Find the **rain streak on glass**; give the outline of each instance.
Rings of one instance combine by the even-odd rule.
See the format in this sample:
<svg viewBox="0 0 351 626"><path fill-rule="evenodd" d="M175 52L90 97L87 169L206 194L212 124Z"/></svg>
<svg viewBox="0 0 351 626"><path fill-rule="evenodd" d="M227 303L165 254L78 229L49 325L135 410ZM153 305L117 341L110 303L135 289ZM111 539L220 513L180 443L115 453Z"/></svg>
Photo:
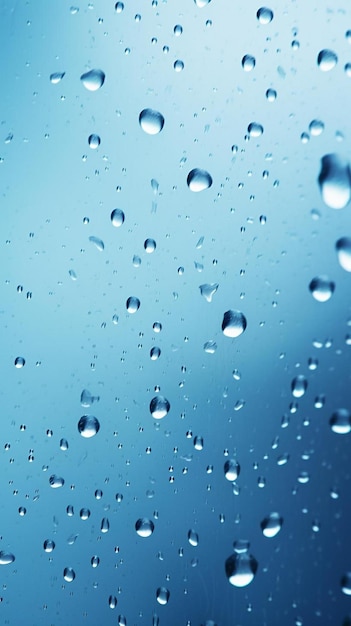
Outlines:
<svg viewBox="0 0 351 626"><path fill-rule="evenodd" d="M78 430L82 437L87 438L91 438L97 434L100 428L99 420L95 416L89 415L84 415L79 419L78 426Z"/></svg>
<svg viewBox="0 0 351 626"><path fill-rule="evenodd" d="M199 168L195 168L188 173L187 180L187 184L189 188L192 192L200 192L210 188L213 182L211 175L205 170Z"/></svg>
<svg viewBox="0 0 351 626"><path fill-rule="evenodd" d="M333 209L342 209L349 203L351 196L351 175L349 163L342 157L337 154L327 154L321 158L321 168L318 180L320 189L324 203L329 207Z"/></svg>
<svg viewBox="0 0 351 626"><path fill-rule="evenodd" d="M226 337L233 338L237 338L246 330L247 324L246 318L242 312L237 310L229 310L224 313L222 324L222 329L223 333Z"/></svg>
<svg viewBox="0 0 351 626"><path fill-rule="evenodd" d="M349 411L344 408L340 408L333 413L329 421L331 429L334 433L339 434L349 434L351 431L351 415Z"/></svg>
<svg viewBox="0 0 351 626"><path fill-rule="evenodd" d="M144 241L144 248L147 253L150 254L154 252L156 248L156 243L154 239L149 238Z"/></svg>
<svg viewBox="0 0 351 626"><path fill-rule="evenodd" d="M139 518L135 524L135 529L137 533L140 537L147 538L151 536L153 534L154 530L154 525L153 521L148 518Z"/></svg>
<svg viewBox="0 0 351 626"><path fill-rule="evenodd" d="M283 523L283 519L277 512L273 512L263 519L260 525L262 530L263 535L268 538L272 538L276 536L280 531Z"/></svg>
<svg viewBox="0 0 351 626"><path fill-rule="evenodd" d="M155 135L161 132L164 126L165 121L163 115L158 111L148 108L141 111L139 115L139 122L140 126L145 133L151 135Z"/></svg>
<svg viewBox="0 0 351 626"><path fill-rule="evenodd" d="M315 300L319 302L325 302L329 300L332 296L334 292L335 288L335 283L326 276L320 276L315 278L310 282L309 287L310 291Z"/></svg>
<svg viewBox="0 0 351 626"><path fill-rule="evenodd" d="M125 219L125 215L123 211L121 209L115 208L111 213L111 222L114 227L118 228L123 225Z"/></svg>
<svg viewBox="0 0 351 626"><path fill-rule="evenodd" d="M339 263L342 268L347 272L351 272L351 237L343 237L338 239L335 246Z"/></svg>
<svg viewBox="0 0 351 626"><path fill-rule="evenodd" d="M101 88L105 80L105 76L104 72L100 69L93 69L81 75L80 79L84 87L89 91L96 91Z"/></svg>
<svg viewBox="0 0 351 626"><path fill-rule="evenodd" d="M165 417L168 413L170 409L170 404L166 397L159 395L161 396L156 396L151 400L150 405L150 413L154 419L161 419Z"/></svg>

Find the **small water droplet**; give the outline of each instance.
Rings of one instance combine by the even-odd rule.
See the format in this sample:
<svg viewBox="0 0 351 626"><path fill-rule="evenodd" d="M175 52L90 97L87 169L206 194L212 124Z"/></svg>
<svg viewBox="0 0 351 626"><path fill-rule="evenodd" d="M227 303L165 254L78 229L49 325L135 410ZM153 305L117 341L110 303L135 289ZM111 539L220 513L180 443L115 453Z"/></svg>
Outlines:
<svg viewBox="0 0 351 626"><path fill-rule="evenodd" d="M147 538L151 536L153 534L154 530L154 525L153 521L148 518L139 518L135 524L135 529L137 533L140 537Z"/></svg>
<svg viewBox="0 0 351 626"><path fill-rule="evenodd" d="M97 149L99 146L101 142L99 135L95 134L91 134L88 138L88 144L91 149Z"/></svg>
<svg viewBox="0 0 351 626"><path fill-rule="evenodd" d="M235 338L241 335L245 330L247 326L247 322L245 317L241 311L235 310L229 310L224 313L222 324L222 330L224 335L231 338Z"/></svg>
<svg viewBox="0 0 351 626"><path fill-rule="evenodd" d="M50 82L53 84L57 84L62 80L65 75L65 72L55 72L57 73L52 73L50 76Z"/></svg>
<svg viewBox="0 0 351 626"><path fill-rule="evenodd" d="M78 423L78 430L82 437L86 438L90 438L96 435L100 428L100 424L97 418L91 415L83 415L80 419Z"/></svg>
<svg viewBox="0 0 351 626"><path fill-rule="evenodd" d="M325 128L324 124L321 120L315 119L311 121L309 125L309 129L311 136L318 136L322 134Z"/></svg>
<svg viewBox="0 0 351 626"><path fill-rule="evenodd" d="M63 576L65 581L70 583L74 581L76 574L75 576L75 572L72 567L67 567L64 569Z"/></svg>
<svg viewBox="0 0 351 626"><path fill-rule="evenodd" d="M150 405L150 412L153 418L157 419L161 419L165 417L168 413L171 407L169 402L166 397L159 395L161 396L156 396L151 400Z"/></svg>
<svg viewBox="0 0 351 626"><path fill-rule="evenodd" d="M126 308L128 312L128 313L133 314L137 312L140 307L140 300L136 297L132 296L128 298L126 302Z"/></svg>
<svg viewBox="0 0 351 626"><path fill-rule="evenodd" d="M310 282L309 287L310 291L315 300L319 302L325 302L329 300L332 296L334 292L335 288L335 283L326 276L320 276L315 278Z"/></svg>
<svg viewBox="0 0 351 626"><path fill-rule="evenodd" d="M280 532L283 522L283 518L277 512L273 512L263 519L260 525L264 536L268 538L272 538L276 536Z"/></svg>
<svg viewBox="0 0 351 626"><path fill-rule="evenodd" d="M242 67L244 71L248 72L252 71L255 67L256 63L255 57L251 55L247 54L243 56L241 63Z"/></svg>
<svg viewBox="0 0 351 626"><path fill-rule="evenodd" d="M351 237L343 237L338 239L335 246L336 248L338 260L341 267L347 272L351 272Z"/></svg>
<svg viewBox="0 0 351 626"><path fill-rule="evenodd" d="M153 346L150 351L150 356L151 360L156 360L160 357L161 353L161 351L159 347Z"/></svg>
<svg viewBox="0 0 351 626"><path fill-rule="evenodd" d="M183 27L181 25L177 24L176 26L175 24L173 31L175 36L180 36L183 32Z"/></svg>
<svg viewBox="0 0 351 626"><path fill-rule="evenodd" d="M322 157L321 162L321 169L318 180L323 200L328 207L335 209L340 209L345 207L350 200L351 194L351 174L349 164L347 161L336 154L329 154Z"/></svg>
<svg viewBox="0 0 351 626"><path fill-rule="evenodd" d="M210 0L194 0L195 3L197 7L202 8L204 7L212 1Z"/></svg>
<svg viewBox="0 0 351 626"><path fill-rule="evenodd" d="M154 322L153 325L153 329L155 333L157 333L161 332L162 328L162 324L159 322Z"/></svg>
<svg viewBox="0 0 351 626"><path fill-rule="evenodd" d="M335 411L331 417L329 423L332 431L337 434L347 434L351 432L351 414L346 408L342 408Z"/></svg>
<svg viewBox="0 0 351 626"><path fill-rule="evenodd" d="M121 13L124 9L124 3L119 1L120 2L116 2L115 7L116 14L117 13Z"/></svg>
<svg viewBox="0 0 351 626"><path fill-rule="evenodd" d="M161 587L157 589L156 594L156 598L157 602L161 605L166 605L168 602L170 597L170 593L168 589L164 587Z"/></svg>
<svg viewBox="0 0 351 626"><path fill-rule="evenodd" d="M200 192L209 188L210 188L213 182L211 175L205 170L199 168L195 168L188 173L187 180L187 184L190 190L194 192Z"/></svg>
<svg viewBox="0 0 351 626"><path fill-rule="evenodd" d="M206 342L205 343L203 347L204 351L209 354L213 354L216 352L217 348L217 344L214 340L210 340Z"/></svg>
<svg viewBox="0 0 351 626"><path fill-rule="evenodd" d="M98 567L100 562L100 558L96 555L94 555L91 559L91 564L93 568L94 568Z"/></svg>
<svg viewBox="0 0 351 626"><path fill-rule="evenodd" d="M184 68L184 62L182 60L178 59L174 62L173 68L174 67L175 72L181 72Z"/></svg>
<svg viewBox="0 0 351 626"><path fill-rule="evenodd" d="M152 109L148 108L143 110L142 110L139 116L139 123L142 129L146 134L155 135L161 132L164 126L165 121L163 115L159 112Z"/></svg>
<svg viewBox="0 0 351 626"><path fill-rule="evenodd" d="M121 209L115 208L111 213L111 222L113 226L117 228L121 226L124 222L125 218L125 214L124 213Z"/></svg>
<svg viewBox="0 0 351 626"><path fill-rule="evenodd" d="M100 529L102 533L106 533L108 532L110 528L110 524L108 518L104 517L101 522Z"/></svg>
<svg viewBox="0 0 351 626"><path fill-rule="evenodd" d="M105 80L105 76L104 72L100 69L93 69L81 75L80 79L85 88L89 91L96 91L103 86Z"/></svg>
<svg viewBox="0 0 351 626"><path fill-rule="evenodd" d="M337 65L338 58L335 52L329 49L324 49L319 52L317 59L317 64L321 71L327 72L333 69Z"/></svg>
<svg viewBox="0 0 351 626"><path fill-rule="evenodd" d="M188 541L190 545L194 547L198 546L199 542L199 538L198 533L194 530L190 529L188 532Z"/></svg>

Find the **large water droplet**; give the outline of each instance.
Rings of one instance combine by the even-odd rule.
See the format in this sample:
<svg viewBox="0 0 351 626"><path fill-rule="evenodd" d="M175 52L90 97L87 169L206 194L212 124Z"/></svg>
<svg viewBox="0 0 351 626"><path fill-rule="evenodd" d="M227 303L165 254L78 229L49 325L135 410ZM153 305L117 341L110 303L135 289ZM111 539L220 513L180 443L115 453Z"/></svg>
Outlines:
<svg viewBox="0 0 351 626"><path fill-rule="evenodd" d="M241 335L245 330L247 326L247 322L245 317L241 311L235 310L229 310L224 313L222 324L222 330L224 335L231 338L235 338Z"/></svg>
<svg viewBox="0 0 351 626"><path fill-rule="evenodd" d="M347 434L351 432L351 414L346 408L342 408L335 411L331 417L329 422L331 427L332 431L337 434Z"/></svg>
<svg viewBox="0 0 351 626"><path fill-rule="evenodd" d="M128 298L126 302L126 308L128 312L128 313L133 314L137 312L140 307L140 300L136 297L131 296L131 297Z"/></svg>
<svg viewBox="0 0 351 626"><path fill-rule="evenodd" d="M255 66L256 62L255 57L251 56L253 55L246 54L242 59L241 63L244 70L244 71L249 72L253 70Z"/></svg>
<svg viewBox="0 0 351 626"><path fill-rule="evenodd" d="M154 239L149 238L144 241L144 248L147 253L150 254L154 252L156 248L156 243Z"/></svg>
<svg viewBox="0 0 351 626"><path fill-rule="evenodd" d="M277 512L273 512L263 519L260 525L264 536L268 538L273 538L278 534L281 529L283 522L283 518Z"/></svg>
<svg viewBox="0 0 351 626"><path fill-rule="evenodd" d="M320 70L326 72L332 70L336 66L338 59L336 53L329 49L324 49L319 52L317 59L317 65L319 66Z"/></svg>
<svg viewBox="0 0 351 626"><path fill-rule="evenodd" d="M265 25L271 22L273 18L273 11L270 9L266 7L262 7L260 8L259 8L256 15L258 20L261 24Z"/></svg>
<svg viewBox="0 0 351 626"><path fill-rule="evenodd" d="M191 529L188 532L188 541L190 545L194 547L198 546L199 542L199 538L198 534L195 530Z"/></svg>
<svg viewBox="0 0 351 626"><path fill-rule="evenodd" d="M64 485L65 482L63 478L58 476L55 474L54 474L50 476L49 481L50 486L55 489L60 488Z"/></svg>
<svg viewBox="0 0 351 626"><path fill-rule="evenodd" d="M55 542L52 540L47 539L47 540L44 541L43 546L45 552L50 553L54 550L55 546Z"/></svg>
<svg viewBox="0 0 351 626"><path fill-rule="evenodd" d="M350 596L351 594L351 572L348 572L342 576L341 583L341 589L344 594Z"/></svg>
<svg viewBox="0 0 351 626"><path fill-rule="evenodd" d="M111 222L113 226L117 228L121 226L124 222L125 218L125 214L124 213L121 209L115 208L111 213Z"/></svg>
<svg viewBox="0 0 351 626"><path fill-rule="evenodd" d="M67 567L64 569L63 576L65 581L71 583L75 578L75 572L72 567Z"/></svg>
<svg viewBox="0 0 351 626"><path fill-rule="evenodd" d="M173 66L176 72L181 72L184 68L184 62L182 60L178 59L174 62L174 64Z"/></svg>
<svg viewBox="0 0 351 626"><path fill-rule="evenodd" d="M50 75L50 82L53 84L57 84L62 80L65 75L65 72L55 72Z"/></svg>
<svg viewBox="0 0 351 626"><path fill-rule="evenodd" d="M25 363L25 359L22 357L16 357L15 361L14 362L15 367L19 369L23 367L24 367Z"/></svg>
<svg viewBox="0 0 351 626"><path fill-rule="evenodd" d="M258 568L258 561L246 551L242 553L236 552L227 559L225 563L225 570L227 578L232 585L240 588L249 585L253 580Z"/></svg>
<svg viewBox="0 0 351 626"><path fill-rule="evenodd" d="M93 69L81 75L80 79L85 88L89 91L96 91L103 86L105 80L105 76L104 72L100 69Z"/></svg>
<svg viewBox="0 0 351 626"><path fill-rule="evenodd" d="M99 146L101 142L99 135L95 134L91 134L88 138L88 144L91 149L97 149Z"/></svg>
<svg viewBox="0 0 351 626"><path fill-rule="evenodd" d="M155 396L150 403L150 412L152 416L156 419L161 419L165 417L168 413L170 409L170 404L168 400L163 396Z"/></svg>
<svg viewBox="0 0 351 626"><path fill-rule="evenodd" d="M161 587L157 589L156 596L157 602L161 605L165 605L169 602L170 593L168 589L164 587Z"/></svg>
<svg viewBox="0 0 351 626"><path fill-rule="evenodd" d="M140 537L146 538L151 536L153 534L154 530L154 525L153 521L147 518L139 518L135 524L135 528L137 533Z"/></svg>
<svg viewBox="0 0 351 626"><path fill-rule="evenodd" d="M211 187L213 181L211 175L205 170L199 168L195 168L188 173L187 180L187 184L190 190L194 192L199 192L207 189Z"/></svg>
<svg viewBox="0 0 351 626"><path fill-rule="evenodd" d="M78 423L78 430L82 437L86 438L90 438L96 435L100 429L100 425L98 420L95 416L89 415L83 415L80 419Z"/></svg>
<svg viewBox="0 0 351 626"><path fill-rule="evenodd" d="M335 283L326 276L320 276L315 278L309 283L309 288L314 298L319 302L325 302L329 300L333 294L335 289Z"/></svg>
<svg viewBox="0 0 351 626"><path fill-rule="evenodd" d="M15 557L12 553L8 553L4 551L0 551L0 565L8 565L14 562L15 561Z"/></svg>
<svg viewBox="0 0 351 626"><path fill-rule="evenodd" d="M324 125L323 121L315 119L310 122L309 127L310 134L313 136L317 136L321 135L324 129Z"/></svg>
<svg viewBox="0 0 351 626"><path fill-rule="evenodd" d="M250 137L256 138L262 135L264 131L264 129L262 125L256 122L253 122L248 125L248 130L247 128Z"/></svg>
<svg viewBox="0 0 351 626"><path fill-rule="evenodd" d="M292 395L297 398L301 398L305 393L307 389L308 383L307 379L302 375L298 375L292 380L291 387Z"/></svg>
<svg viewBox="0 0 351 626"><path fill-rule="evenodd" d="M84 407L88 407L92 404L100 401L100 396L93 396L88 389L83 389L81 393L80 400L82 406Z"/></svg>
<svg viewBox="0 0 351 626"><path fill-rule="evenodd" d="M143 110L142 110L139 116L139 123L143 131L148 134L153 135L160 133L163 128L165 121L163 115L159 112L152 109L148 108Z"/></svg>
<svg viewBox="0 0 351 626"><path fill-rule="evenodd" d="M336 243L336 248L338 260L341 267L347 272L351 272L351 238L347 237L343 237L338 239Z"/></svg>
<svg viewBox="0 0 351 626"><path fill-rule="evenodd" d="M150 351L150 356L151 360L156 360L160 357L161 353L161 351L159 347L153 346Z"/></svg>
<svg viewBox="0 0 351 626"><path fill-rule="evenodd" d="M228 481L233 482L237 479L240 473L240 466L238 462L233 459L229 459L225 462L224 467L224 471L225 477Z"/></svg>
<svg viewBox="0 0 351 626"><path fill-rule="evenodd" d="M318 180L323 200L328 207L335 209L340 209L345 207L351 199L351 174L349 164L347 161L336 154L329 154L322 157L321 162L321 169Z"/></svg>
<svg viewBox="0 0 351 626"><path fill-rule="evenodd" d="M204 284L199 286L200 291L201 295L205 298L208 303L212 302L213 295L215 294L218 289L219 285L217 283L213 283L211 284Z"/></svg>

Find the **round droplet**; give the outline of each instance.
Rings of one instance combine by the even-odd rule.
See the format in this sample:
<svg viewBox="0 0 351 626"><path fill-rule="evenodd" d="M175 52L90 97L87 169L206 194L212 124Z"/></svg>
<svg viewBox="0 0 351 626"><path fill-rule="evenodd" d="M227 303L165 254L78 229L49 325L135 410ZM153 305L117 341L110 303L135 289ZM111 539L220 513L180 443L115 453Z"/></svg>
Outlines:
<svg viewBox="0 0 351 626"><path fill-rule="evenodd" d="M248 130L247 128L250 137L256 138L262 135L264 131L263 126L260 124L256 122L253 122L248 125Z"/></svg>
<svg viewBox="0 0 351 626"><path fill-rule="evenodd" d="M324 130L324 123L320 120L315 119L311 121L309 125L309 129L311 136L317 136L321 135Z"/></svg>
<svg viewBox="0 0 351 626"><path fill-rule="evenodd" d="M291 387L292 395L297 398L301 398L305 393L307 389L308 383L307 379L302 375L298 375L292 380Z"/></svg>
<svg viewBox="0 0 351 626"><path fill-rule="evenodd" d="M228 459L224 464L224 473L225 477L228 481L233 482L237 479L240 473L240 466L238 462L236 460L232 459Z"/></svg>
<svg viewBox="0 0 351 626"><path fill-rule="evenodd" d="M199 192L207 189L211 187L213 181L211 176L206 170L195 168L188 173L187 180L187 184L190 190L194 192Z"/></svg>
<svg viewBox="0 0 351 626"><path fill-rule="evenodd" d="M15 556L11 553L7 553L4 551L0 551L0 565L8 565L14 562L15 560Z"/></svg>
<svg viewBox="0 0 351 626"><path fill-rule="evenodd" d="M121 13L124 9L124 3L119 1L120 2L116 2L115 7L115 9L117 13Z"/></svg>
<svg viewBox="0 0 351 626"><path fill-rule="evenodd" d="M154 239L149 238L144 241L144 248L147 253L150 254L154 252L156 248L156 243Z"/></svg>
<svg viewBox="0 0 351 626"><path fill-rule="evenodd" d="M50 76L50 82L53 84L57 84L62 80L65 75L65 72L55 72L57 73L52 73Z"/></svg>
<svg viewBox="0 0 351 626"><path fill-rule="evenodd" d="M347 272L351 272L351 238L347 237L343 237L336 241L336 248L338 260L341 267Z"/></svg>
<svg viewBox="0 0 351 626"><path fill-rule="evenodd" d="M235 553L228 558L225 563L225 570L227 578L232 585L240 588L249 585L253 580L258 568L258 561L252 556L246 552L241 554Z"/></svg>
<svg viewBox="0 0 351 626"><path fill-rule="evenodd" d="M159 587L156 592L156 596L157 602L161 605L165 605L169 602L170 593L168 589L164 587Z"/></svg>
<svg viewBox="0 0 351 626"><path fill-rule="evenodd" d="M262 7L260 8L259 8L256 15L259 22L261 24L265 25L269 23L273 20L273 11L270 9L266 7Z"/></svg>
<svg viewBox="0 0 351 626"><path fill-rule="evenodd" d="M78 423L78 430L82 437L86 438L90 438L96 435L100 428L100 424L98 420L95 416L89 415L83 415L80 419Z"/></svg>
<svg viewBox="0 0 351 626"><path fill-rule="evenodd" d="M175 24L173 31L175 36L180 36L183 32L183 27L181 25L177 24L176 26Z"/></svg>
<svg viewBox="0 0 351 626"><path fill-rule="evenodd" d="M105 79L105 75L103 71L99 69L93 69L81 75L80 79L85 88L89 91L96 91L101 88L104 83Z"/></svg>
<svg viewBox="0 0 351 626"><path fill-rule="evenodd" d="M329 49L324 49L319 52L317 59L317 64L321 71L327 72L333 69L337 65L338 58L335 52Z"/></svg>
<svg viewBox="0 0 351 626"><path fill-rule="evenodd" d="M135 529L137 533L140 537L146 538L151 536L153 534L154 530L154 525L153 521L147 518L139 518L135 524Z"/></svg>
<svg viewBox="0 0 351 626"><path fill-rule="evenodd" d="M199 538L198 533L194 530L190 529L188 532L188 541L190 545L194 547L198 546L199 542Z"/></svg>
<svg viewBox="0 0 351 626"><path fill-rule="evenodd" d="M255 56L254 58L252 55L246 54L242 59L241 64L244 71L249 72L253 70L256 64Z"/></svg>
<svg viewBox="0 0 351 626"><path fill-rule="evenodd" d="M15 367L19 369L23 367L24 367L25 363L25 359L22 357L16 357L15 362L14 360Z"/></svg>
<svg viewBox="0 0 351 626"><path fill-rule="evenodd" d="M72 567L67 567L64 569L63 576L65 581L71 583L75 578L75 572Z"/></svg>
<svg viewBox="0 0 351 626"><path fill-rule="evenodd" d="M184 62L182 60L178 59L174 62L173 68L174 67L175 72L181 72L184 68Z"/></svg>
<svg viewBox="0 0 351 626"><path fill-rule="evenodd" d="M64 485L65 482L63 478L58 476L55 474L54 474L50 476L49 481L50 486L55 489L60 488Z"/></svg>
<svg viewBox="0 0 351 626"><path fill-rule="evenodd" d="M121 226L124 222L125 218L125 214L124 213L121 209L115 208L111 213L111 222L113 226L117 228Z"/></svg>
<svg viewBox="0 0 351 626"><path fill-rule="evenodd" d="M140 307L140 300L136 297L132 297L129 297L126 302L126 308L128 312L128 313L133 314L137 312Z"/></svg>
<svg viewBox="0 0 351 626"><path fill-rule="evenodd" d="M275 101L277 97L277 94L276 90L269 88L266 92L266 97L269 102L273 102Z"/></svg>
<svg viewBox="0 0 351 626"><path fill-rule="evenodd" d="M310 282L309 287L313 297L319 302L325 302L329 300L333 294L335 289L335 283L326 276L320 276L316 277Z"/></svg>
<svg viewBox="0 0 351 626"><path fill-rule="evenodd" d="M163 396L155 396L150 403L150 412L153 418L157 419L161 419L165 417L168 413L170 409L170 404L168 400Z"/></svg>
<svg viewBox="0 0 351 626"><path fill-rule="evenodd" d="M341 589L344 594L350 596L351 594L351 572L348 572L342 576L341 581Z"/></svg>
<svg viewBox="0 0 351 626"><path fill-rule="evenodd" d="M154 346L150 351L150 356L151 360L156 360L160 357L161 353L161 351L159 347Z"/></svg>
<svg viewBox="0 0 351 626"><path fill-rule="evenodd" d="M91 149L97 149L99 146L101 142L101 141L100 137L96 134L91 134L88 138L88 144Z"/></svg>
<svg viewBox="0 0 351 626"><path fill-rule="evenodd" d="M162 324L159 322L154 322L153 325L153 329L155 333L157 333L161 332L162 328Z"/></svg>
<svg viewBox="0 0 351 626"><path fill-rule="evenodd" d="M321 169L318 180L323 200L327 206L333 209L342 209L347 205L351 197L351 174L348 161L336 154L329 154L322 157L321 162Z"/></svg>
<svg viewBox="0 0 351 626"><path fill-rule="evenodd" d="M46 539L43 544L44 551L50 553L54 550L55 546L55 542L52 540Z"/></svg>
<svg viewBox="0 0 351 626"><path fill-rule="evenodd" d="M331 417L329 422L331 427L332 431L337 434L347 434L351 432L351 414L346 408L342 408L335 411Z"/></svg>
<svg viewBox="0 0 351 626"><path fill-rule="evenodd" d="M260 525L264 536L268 538L273 538L278 534L281 529L283 522L283 518L278 514L280 513L273 512L263 519Z"/></svg>
<svg viewBox="0 0 351 626"><path fill-rule="evenodd" d="M161 132L163 128L165 121L163 115L159 112L152 109L149 108L142 110L139 116L139 123L141 127L144 132L151 135L155 135Z"/></svg>
<svg viewBox="0 0 351 626"><path fill-rule="evenodd" d="M224 335L231 338L235 338L241 335L245 330L247 326L247 322L245 317L241 311L235 310L229 310L224 313L222 324L222 330Z"/></svg>

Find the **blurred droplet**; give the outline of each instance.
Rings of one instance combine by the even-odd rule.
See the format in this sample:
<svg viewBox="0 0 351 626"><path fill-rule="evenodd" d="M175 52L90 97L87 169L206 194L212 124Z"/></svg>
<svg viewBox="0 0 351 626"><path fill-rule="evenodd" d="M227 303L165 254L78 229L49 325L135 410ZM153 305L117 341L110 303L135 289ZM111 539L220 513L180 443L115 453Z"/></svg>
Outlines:
<svg viewBox="0 0 351 626"><path fill-rule="evenodd" d="M342 209L349 203L351 195L351 174L349 164L347 161L336 154L329 154L322 157L321 162L321 169L318 180L323 200L327 206L333 209Z"/></svg>
<svg viewBox="0 0 351 626"><path fill-rule="evenodd" d="M335 288L335 283L326 276L317 276L310 282L309 287L311 293L315 300L319 302L325 302L329 300L332 296L334 292Z"/></svg>
<svg viewBox="0 0 351 626"><path fill-rule="evenodd" d="M351 572L348 572L342 576L341 581L341 588L342 592L346 595L351 596Z"/></svg>
<svg viewBox="0 0 351 626"><path fill-rule="evenodd" d="M331 429L334 433L339 434L349 434L351 431L351 414L346 408L342 408L335 411L331 417L329 421Z"/></svg>
<svg viewBox="0 0 351 626"><path fill-rule="evenodd" d="M337 253L337 257L340 265L346 272L351 272L351 237L343 237L338 239L335 246Z"/></svg>

